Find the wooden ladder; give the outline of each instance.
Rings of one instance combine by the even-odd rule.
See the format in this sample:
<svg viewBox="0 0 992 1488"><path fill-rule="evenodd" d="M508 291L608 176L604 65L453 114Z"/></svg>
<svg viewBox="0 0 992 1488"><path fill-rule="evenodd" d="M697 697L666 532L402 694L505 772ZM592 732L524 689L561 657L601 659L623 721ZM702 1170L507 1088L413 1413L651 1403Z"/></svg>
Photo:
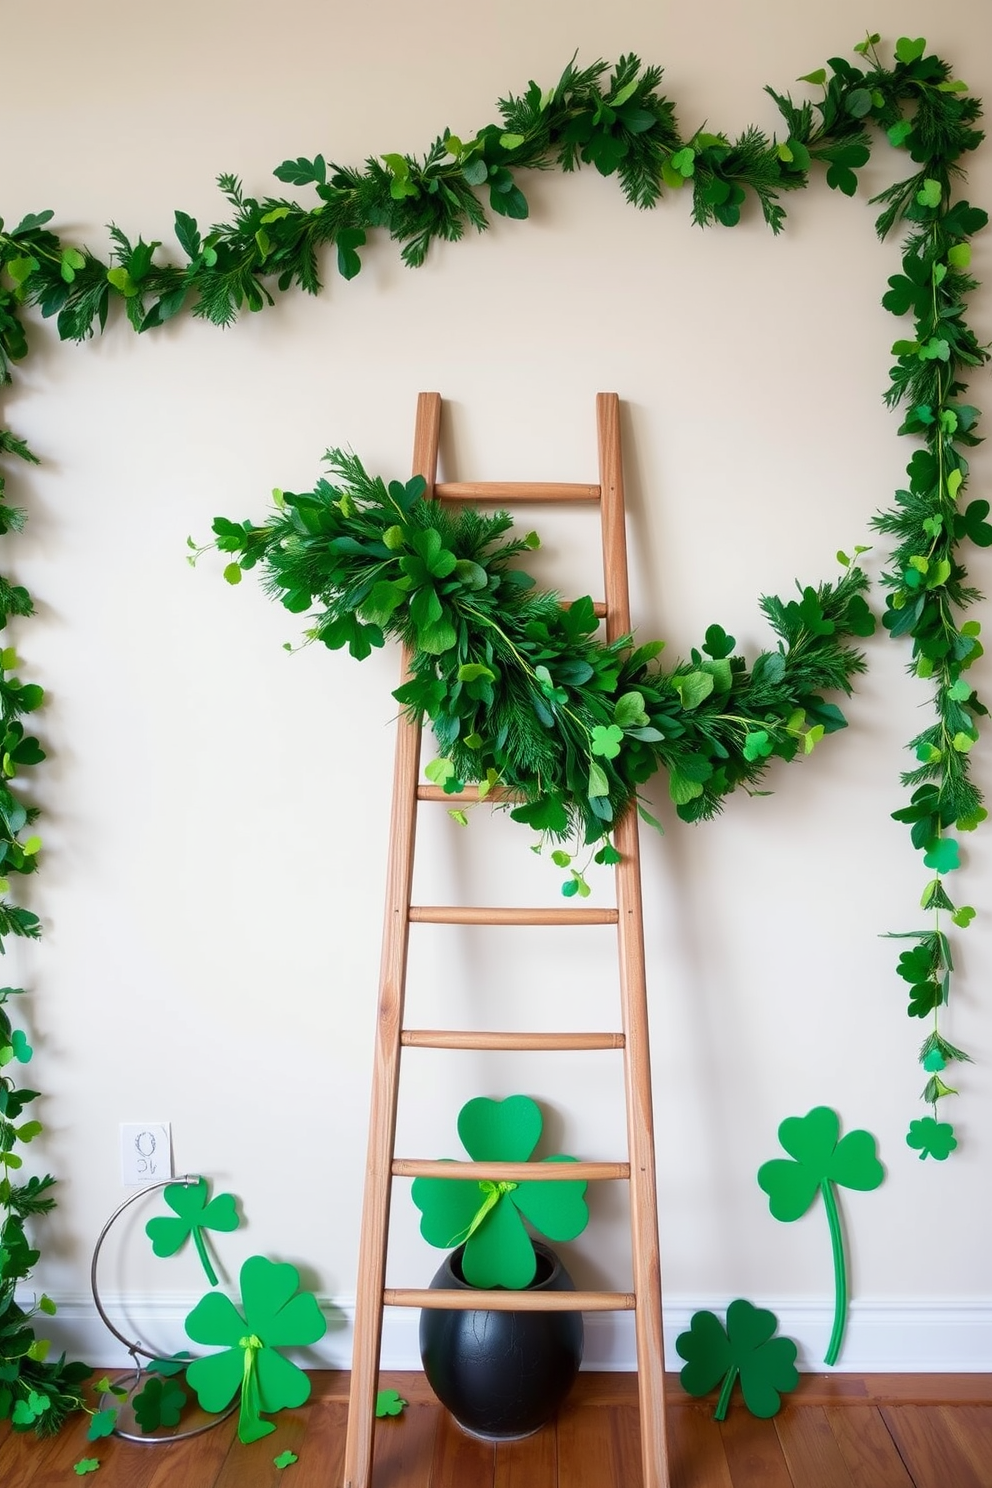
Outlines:
<svg viewBox="0 0 992 1488"><path fill-rule="evenodd" d="M644 1488L669 1488L665 1417L660 1269L638 829L633 809L618 821L613 840L622 857L616 868L616 908L493 908L469 906L416 906L411 901L418 803L478 798L474 787L458 796L419 782L421 725L401 718L398 729L368 1149L358 1271L344 1488L371 1488L372 1453L383 1306L477 1308L499 1310L634 1310ZM629 1161L542 1164L541 1175L591 1180L628 1179L634 1293L602 1292L534 1293L503 1290L398 1290L385 1288L391 1178L424 1176L519 1181L534 1177L533 1164L413 1161L394 1158L401 1050L408 1046L447 1049L524 1050L622 1049ZM409 932L411 923L574 926L611 923L617 926L622 1033L528 1033L406 1029L403 1023ZM605 618L608 641L629 632L630 626L618 396L597 395L600 484L436 483L441 400L437 393L419 394L412 470L427 481L426 498L494 504L600 502L606 602L595 607ZM402 676L406 677L410 656L404 653ZM508 799L495 788L488 799Z"/></svg>

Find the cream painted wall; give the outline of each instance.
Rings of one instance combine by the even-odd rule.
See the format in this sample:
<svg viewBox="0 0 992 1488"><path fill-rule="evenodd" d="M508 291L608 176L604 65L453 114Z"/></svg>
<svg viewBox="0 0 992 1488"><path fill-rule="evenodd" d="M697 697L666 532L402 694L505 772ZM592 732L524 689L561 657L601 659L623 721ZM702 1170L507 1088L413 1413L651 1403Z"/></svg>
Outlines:
<svg viewBox="0 0 992 1488"><path fill-rule="evenodd" d="M249 583L231 591L212 557L192 573L184 561L187 533L206 541L213 515L260 516L272 487L309 488L328 444L351 444L377 472L408 471L416 391L436 387L446 398L443 469L460 478L595 478L594 393L613 388L623 401L635 624L682 655L717 619L752 652L766 640L756 596L831 575L836 548L870 540L868 520L900 481L908 452L881 400L895 324L878 306L899 247L877 244L864 189L853 202L818 187L788 201L789 227L777 241L752 213L735 232L694 230L682 199L638 215L613 184L591 172L524 180L532 218L439 250L414 274L379 240L350 286L331 275L319 301L290 298L225 334L189 319L139 340L121 327L85 348L59 346L49 324L34 327L32 359L5 402L5 418L45 461L10 484L32 515L12 561L41 613L21 634L26 669L51 692L41 729L52 760L38 773L47 856L30 901L46 922L44 943L7 957L28 986L47 1133L38 1159L62 1178L60 1209L45 1225L37 1282L55 1295L82 1295L95 1234L119 1200L118 1122L172 1120L178 1171L201 1170L243 1197L249 1228L222 1245L232 1266L252 1249L295 1261L326 1296L353 1297L389 804L396 653L357 666L341 654L281 651L300 628ZM855 1296L870 1302L989 1304L992 1027L987 1004L992 834L969 840L961 892L980 917L957 943L961 970L945 1031L978 1060L961 1073L960 1153L948 1164L920 1163L903 1141L923 1081L886 930L912 927L925 872L889 815L923 697L895 646L876 640L844 733L806 762L773 771L769 799L735 798L717 823L685 828L653 789L668 835L643 841L665 1287L675 1302L730 1297L828 1299L831 1279L824 1219L777 1225L753 1180L783 1118L824 1102L878 1135L889 1179L879 1193L846 1200ZM226 214L212 178L231 169L260 194L285 156L319 151L348 163L385 150L422 150L446 124L462 135L490 119L499 93L554 79L575 48L583 61L631 49L662 64L685 129L777 125L763 92L850 50L868 22L888 36L925 34L981 95L992 96L992 16L983 0L935 9L916 0L816 7L716 0L707 7L507 0L490 16L373 0L364 7L173 2L164 21L113 0L79 8L51 0L43 40L19 40L5 71L4 217L53 206L60 231L103 250L106 222L167 242L177 206L208 222ZM411 1020L587 1027L611 1022L616 976L608 931L563 942L538 932L422 932L413 946ZM455 1155L454 1115L469 1095L527 1091L544 1099L551 1149L604 1158L622 1151L620 1083L608 1056L412 1056L401 1102L401 1150ZM424 823L418 893L500 899L557 898L557 877L506 819L455 829L443 815ZM596 1193L590 1229L568 1250L580 1281L622 1285L629 1265L621 1194ZM194 1265L146 1261L137 1221L107 1263L105 1286L134 1300L198 1288ZM569 590L597 589L592 527L547 516L542 574ZM390 1278L416 1285L438 1264L401 1189L396 1195ZM992 203L989 147L971 170L971 200ZM973 306L981 339L992 334L988 293ZM989 455L976 451L973 495L988 486ZM865 184L879 190L892 167L882 151ZM992 278L989 243L978 239L977 275ZM973 554L977 582L992 584L987 556Z"/></svg>

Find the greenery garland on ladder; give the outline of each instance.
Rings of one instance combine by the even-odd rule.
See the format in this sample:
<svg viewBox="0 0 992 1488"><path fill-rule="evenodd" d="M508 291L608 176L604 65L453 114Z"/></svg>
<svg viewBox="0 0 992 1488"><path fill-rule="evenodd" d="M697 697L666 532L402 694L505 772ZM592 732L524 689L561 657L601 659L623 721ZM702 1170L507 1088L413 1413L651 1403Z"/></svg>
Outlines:
<svg viewBox="0 0 992 1488"><path fill-rule="evenodd" d="M8 232L0 221L0 386L28 351L23 312L33 306L56 321L61 338L82 340L104 325L118 302L137 332L159 326L185 309L220 326L272 302L271 288L320 291L319 252L332 245L345 280L358 273L368 232L387 230L411 267L422 263L433 241L454 241L488 223L480 192L497 215L524 220L529 209L514 172L548 165L571 171L585 163L616 179L632 205L654 207L665 189L687 189L696 224L735 226L750 192L774 233L784 224L780 193L806 187L812 167L824 166L829 187L852 196L872 148L871 124L913 163L909 175L880 194L879 235L908 224L901 271L882 300L895 316L912 315L913 335L896 341L887 401L905 410L901 431L918 443L908 467L908 485L874 524L893 540L884 623L893 636L911 638L911 671L931 683L935 721L910 743L918 763L904 778L911 800L893 815L907 824L931 874L921 904L933 917L927 929L900 932L915 943L899 956L899 975L910 984L910 1015L933 1020L920 1055L929 1077L923 1094L935 1115L912 1123L908 1140L924 1155L946 1156L956 1142L949 1124L936 1121L938 1103L953 1091L941 1076L949 1063L969 1056L943 1038L938 1021L950 988L951 952L942 914L963 929L975 911L952 904L945 877L960 864L956 831L969 831L986 816L968 765L983 707L964 674L981 653L978 622L958 619L978 595L968 584L961 545L992 543L988 502L964 499L968 479L967 448L977 442L978 409L961 400L967 376L988 358L965 320L966 297L978 286L969 273L971 236L987 224L987 213L954 196L963 158L980 144L980 103L921 39L900 38L891 68L881 62L875 34L856 46L862 66L837 58L800 80L823 90L815 104L769 91L787 126L781 141L751 126L735 139L702 130L683 140L672 103L658 91L662 71L631 56L581 69L570 63L556 85L500 100L499 119L465 141L446 130L423 158L390 153L358 169L329 165L321 155L284 162L274 174L285 184L314 187L318 205L307 208L285 197L248 197L233 175L218 178L233 217L203 235L191 215L177 211L173 229L187 261L181 266L158 260L159 242L132 241L115 225L109 264L51 231L52 211L29 215ZM17 1089L7 1072L0 1077L0 1411L22 1429L50 1429L79 1396L73 1365L49 1364L12 1292L38 1258L23 1238L24 1217L49 1206L50 1198L10 1179L21 1161L13 1147L36 1134L37 1123L12 1125L34 1093ZM19 771L44 757L19 720L41 702L41 690L9 674L18 663L9 648L2 654L0 832L3 882L35 870L39 844L30 829L33 812L9 786ZM6 897L0 899L0 936L38 936L38 917ZM32 603L25 589L0 578L0 622L31 615ZM28 1046L2 1013L0 1059L5 1070ZM836 589L808 589L821 613L860 586L844 579ZM0 429L0 457L35 458L18 436ZM4 503L0 475L0 534L18 528L20 514ZM670 682L728 660L711 650Z"/></svg>

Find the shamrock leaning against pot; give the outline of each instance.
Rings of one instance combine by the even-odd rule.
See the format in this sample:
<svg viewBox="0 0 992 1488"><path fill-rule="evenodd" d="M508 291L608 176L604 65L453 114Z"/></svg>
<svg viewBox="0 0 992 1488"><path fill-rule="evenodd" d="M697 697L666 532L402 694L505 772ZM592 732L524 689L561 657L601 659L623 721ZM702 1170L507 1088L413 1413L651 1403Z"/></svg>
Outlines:
<svg viewBox="0 0 992 1488"><path fill-rule="evenodd" d="M240 1389L241 1395L238 1435L242 1442L252 1442L274 1431L274 1423L261 1420L261 1414L301 1405L310 1397L310 1381L304 1371L277 1351L282 1348L315 1344L326 1332L326 1321L312 1293L298 1292L299 1274L293 1266L254 1256L244 1262L240 1277L244 1318L227 1296L214 1292L204 1296L186 1319L186 1333L195 1343L227 1345L223 1352L193 1361L185 1374L203 1409L214 1413L224 1410Z"/></svg>
<svg viewBox="0 0 992 1488"><path fill-rule="evenodd" d="M530 1285L536 1275L536 1255L524 1222L524 1217L539 1233L554 1241L574 1239L585 1227L589 1218L584 1196L588 1184L581 1180L528 1180L520 1183L420 1177L412 1183L412 1200L422 1212L421 1233L430 1244L444 1249L465 1245L461 1266L464 1278L471 1286L522 1289ZM472 1160L480 1162L529 1162L541 1137L544 1119L537 1103L525 1095L515 1095L498 1102L481 1096L468 1102L459 1113L457 1131ZM575 1158L557 1154L541 1162L574 1162Z"/></svg>

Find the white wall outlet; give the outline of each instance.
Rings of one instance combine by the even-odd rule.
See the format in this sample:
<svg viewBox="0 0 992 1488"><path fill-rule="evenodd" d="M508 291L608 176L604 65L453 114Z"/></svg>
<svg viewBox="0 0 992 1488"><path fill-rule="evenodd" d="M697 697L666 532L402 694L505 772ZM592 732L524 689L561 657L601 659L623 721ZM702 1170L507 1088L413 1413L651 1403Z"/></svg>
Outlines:
<svg viewBox="0 0 992 1488"><path fill-rule="evenodd" d="M170 1179L174 1176L171 1143L171 1123L132 1122L120 1124L122 1183L129 1186L141 1186Z"/></svg>

